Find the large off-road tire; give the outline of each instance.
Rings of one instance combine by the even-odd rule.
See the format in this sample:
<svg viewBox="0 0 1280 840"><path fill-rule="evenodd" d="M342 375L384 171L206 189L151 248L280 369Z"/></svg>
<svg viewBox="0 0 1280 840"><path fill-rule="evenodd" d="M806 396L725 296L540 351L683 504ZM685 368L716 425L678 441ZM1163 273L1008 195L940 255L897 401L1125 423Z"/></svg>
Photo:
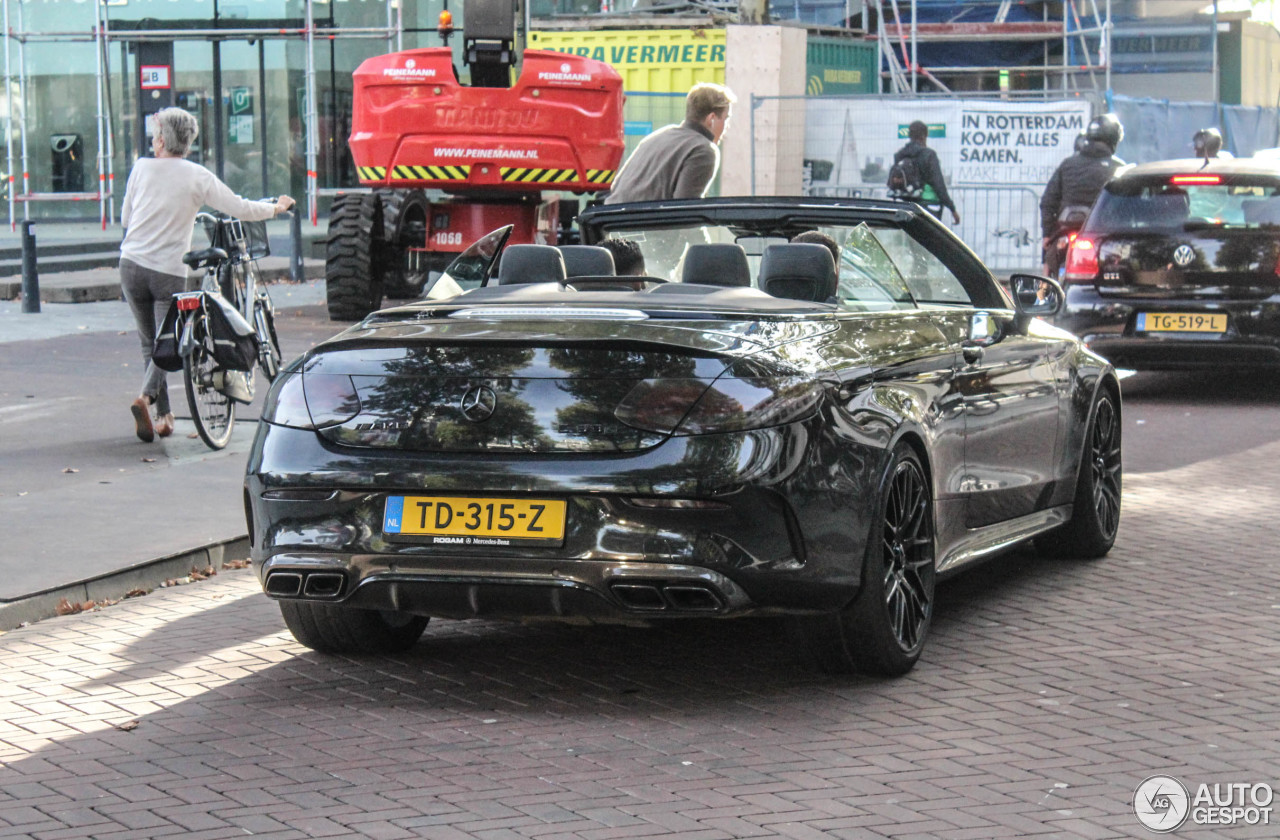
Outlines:
<svg viewBox="0 0 1280 840"><path fill-rule="evenodd" d="M383 222L380 199L376 193L339 195L335 198L330 210L325 267L327 307L331 321L357 321L381 306L383 298L382 274L376 270L375 253L383 239Z"/></svg>
<svg viewBox="0 0 1280 840"><path fill-rule="evenodd" d="M430 618L397 612L351 608L337 605L285 600L278 603L287 627L298 642L311 649L326 653L357 653L380 654L401 652L410 648L419 640Z"/></svg>
<svg viewBox="0 0 1280 840"><path fill-rule="evenodd" d="M834 614L795 619L794 626L800 641L819 668L831 674L861 673L890 676L903 675L914 667L923 649L933 614L935 585L934 516L931 492L926 472L915 450L902 442L894 449L879 490L879 503L867 543L862 585L853 602Z"/></svg>
<svg viewBox="0 0 1280 840"><path fill-rule="evenodd" d="M1096 398L1083 447L1071 520L1035 540L1037 551L1046 556L1090 559L1105 556L1115 543L1120 519L1122 485L1121 420L1117 402L1113 394L1104 388Z"/></svg>
<svg viewBox="0 0 1280 840"><path fill-rule="evenodd" d="M413 299L420 297L429 276L430 267L425 254L409 250L426 246L428 204L422 190L379 190L378 194L381 204L385 238L374 243L374 270L381 274L384 296L388 298Z"/></svg>

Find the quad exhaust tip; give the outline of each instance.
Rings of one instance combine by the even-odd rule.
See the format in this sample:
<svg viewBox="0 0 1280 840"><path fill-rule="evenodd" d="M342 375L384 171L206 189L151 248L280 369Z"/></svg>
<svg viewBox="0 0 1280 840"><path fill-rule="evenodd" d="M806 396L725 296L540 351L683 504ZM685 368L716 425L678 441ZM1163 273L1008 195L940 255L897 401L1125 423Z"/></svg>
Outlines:
<svg viewBox="0 0 1280 840"><path fill-rule="evenodd" d="M724 605L723 599L712 589L703 585L693 584L615 583L610 588L614 594L627 608L650 612L665 611L711 613L721 610Z"/></svg>
<svg viewBox="0 0 1280 840"><path fill-rule="evenodd" d="M314 572L305 574L300 572L286 571L269 573L264 587L266 594L274 597L289 598L299 597L317 599L330 599L338 597L344 589L345 579L344 574L329 572Z"/></svg>

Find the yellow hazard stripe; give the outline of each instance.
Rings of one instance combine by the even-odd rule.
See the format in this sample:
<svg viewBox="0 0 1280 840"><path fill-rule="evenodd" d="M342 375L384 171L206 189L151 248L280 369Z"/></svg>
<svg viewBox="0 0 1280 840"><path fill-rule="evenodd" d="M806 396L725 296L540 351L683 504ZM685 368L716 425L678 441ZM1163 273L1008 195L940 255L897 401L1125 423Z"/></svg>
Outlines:
<svg viewBox="0 0 1280 840"><path fill-rule="evenodd" d="M604 184L611 183L614 174L614 170L587 170L587 181L594 184Z"/></svg>
<svg viewBox="0 0 1280 840"><path fill-rule="evenodd" d="M470 176L471 166L405 165L398 165L393 168L392 173L394 178L404 180L465 180Z"/></svg>
<svg viewBox="0 0 1280 840"><path fill-rule="evenodd" d="M578 172L574 169L551 169L502 167L500 171L502 180L508 182L533 183L561 183L578 179Z"/></svg>
<svg viewBox="0 0 1280 840"><path fill-rule="evenodd" d="M383 180L386 175L386 167L364 166L366 167L358 167L358 176L360 180Z"/></svg>

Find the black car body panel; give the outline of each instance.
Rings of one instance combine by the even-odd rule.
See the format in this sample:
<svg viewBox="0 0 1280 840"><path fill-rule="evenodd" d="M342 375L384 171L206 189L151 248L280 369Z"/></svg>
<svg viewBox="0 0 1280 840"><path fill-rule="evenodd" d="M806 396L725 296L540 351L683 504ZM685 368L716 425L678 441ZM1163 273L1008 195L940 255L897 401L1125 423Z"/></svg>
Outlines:
<svg viewBox="0 0 1280 840"><path fill-rule="evenodd" d="M822 615L845 609L866 585L864 559L874 547L887 472L906 445L924 465L933 526L928 548L941 576L1069 521L1097 394L1119 394L1112 368L1066 332L1017 312L980 262L927 213L884 201L724 200L591 210L582 220L587 239L630 233L652 245L660 232L690 226L704 237L779 238L812 228L845 231L871 251L880 240L891 244L866 265L912 264L888 286L929 290L941 300L887 303L858 285L870 276L851 267L836 301L776 299L755 288L725 288L642 278L629 287L606 278L483 288L376 313L293 362L274 386L247 465L245 493L254 560L268 595L281 599L431 616L638 622L685 616ZM974 342L975 319L990 325L990 339Z"/></svg>
<svg viewBox="0 0 1280 840"><path fill-rule="evenodd" d="M1096 265L1082 259L1066 272L1067 306L1054 322L1082 337L1089 346L1121 367L1144 369L1183 369L1280 365L1280 170L1268 162L1245 159L1168 161L1131 167L1107 186L1080 235L1096 256Z"/></svg>

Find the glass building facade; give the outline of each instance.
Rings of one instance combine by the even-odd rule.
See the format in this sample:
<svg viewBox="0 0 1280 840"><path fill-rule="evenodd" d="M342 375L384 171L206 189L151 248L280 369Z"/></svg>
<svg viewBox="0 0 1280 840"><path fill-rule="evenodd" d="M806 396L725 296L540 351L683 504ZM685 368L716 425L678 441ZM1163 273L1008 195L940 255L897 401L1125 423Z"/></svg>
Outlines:
<svg viewBox="0 0 1280 840"><path fill-rule="evenodd" d="M305 31L307 10L305 0L4 0L7 94L0 101L8 127L5 186L20 200L13 205L16 219L99 218L97 195L100 174L118 215L128 172L138 156L149 152L145 116L166 105L179 105L195 114L202 130L189 157L217 173L236 193L253 198L288 193L302 201L306 192L307 42ZM394 50L441 44L434 22L447 0L409 2L403 10L385 0L313 0L315 34L312 47L316 97L317 143L315 170L319 191L357 185L347 145L351 114L351 72L366 58Z"/></svg>

